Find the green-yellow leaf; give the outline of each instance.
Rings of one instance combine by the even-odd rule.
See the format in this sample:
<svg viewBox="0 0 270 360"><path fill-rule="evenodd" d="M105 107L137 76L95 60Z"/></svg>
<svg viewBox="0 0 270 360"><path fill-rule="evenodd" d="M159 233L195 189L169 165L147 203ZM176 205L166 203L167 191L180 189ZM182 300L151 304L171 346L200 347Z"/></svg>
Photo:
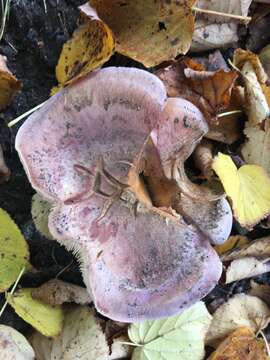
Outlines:
<svg viewBox="0 0 270 360"><path fill-rule="evenodd" d="M261 166L255 165L243 165L238 170L230 156L220 153L214 160L212 167L222 182L224 189L229 198L231 199L234 213L234 215L241 225L250 228L256 224L270 213L270 179L265 171Z"/></svg>
<svg viewBox="0 0 270 360"><path fill-rule="evenodd" d="M24 268L30 268L31 266L29 262L29 252L28 245L18 227L10 217L7 212L0 208L0 292L7 290L16 280L20 272Z"/></svg>
<svg viewBox="0 0 270 360"><path fill-rule="evenodd" d="M211 321L211 316L208 312L203 302L199 302L194 305L179 315L160 320L140 322L132 324L128 331L129 337L133 343L139 345L135 349L132 356L132 360L200 360L204 358L204 339Z"/></svg>
<svg viewBox="0 0 270 360"><path fill-rule="evenodd" d="M17 314L24 320L30 324L42 334L49 337L58 335L62 331L64 316L62 308L58 306L53 307L38 300L32 299L31 291L34 289L28 288L17 291L14 295L8 293L6 296L8 302L14 309Z"/></svg>
<svg viewBox="0 0 270 360"><path fill-rule="evenodd" d="M50 232L48 226L48 219L49 215L52 210L52 204L44 199L38 194L36 193L32 198L32 204L31 211L33 220L37 230L44 236L49 239L53 240L53 237Z"/></svg>

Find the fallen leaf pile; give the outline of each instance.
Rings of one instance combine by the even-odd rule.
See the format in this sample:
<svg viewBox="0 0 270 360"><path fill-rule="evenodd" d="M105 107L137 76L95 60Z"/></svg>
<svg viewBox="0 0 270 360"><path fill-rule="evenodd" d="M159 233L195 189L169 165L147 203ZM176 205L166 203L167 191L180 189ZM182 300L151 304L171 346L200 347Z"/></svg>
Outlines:
<svg viewBox="0 0 270 360"><path fill-rule="evenodd" d="M63 46L56 68L57 85L51 91L52 96L27 119L17 132L15 146L29 181L36 193L32 195L31 214L32 228L20 223L20 217L0 209L0 291L3 302L0 319L7 306L32 328L25 336L9 326L0 325L0 359L21 360L127 360L270 360L270 286L270 44L256 45L259 40L253 29L265 29L265 22L270 13L270 1L263 4L250 0L213 1L209 0L91 0L81 6L77 27L70 38ZM37 244L29 234L34 229L50 247L56 241L74 253L83 279L61 277L69 265L53 277L46 273L46 279L29 286L29 278L39 276L34 250ZM0 111L6 108L21 88L21 84L8 69L6 58L0 54ZM0 138L0 189L8 184L13 175L9 168L9 150ZM134 66L117 67L118 53ZM53 250L51 258L58 265Z"/></svg>

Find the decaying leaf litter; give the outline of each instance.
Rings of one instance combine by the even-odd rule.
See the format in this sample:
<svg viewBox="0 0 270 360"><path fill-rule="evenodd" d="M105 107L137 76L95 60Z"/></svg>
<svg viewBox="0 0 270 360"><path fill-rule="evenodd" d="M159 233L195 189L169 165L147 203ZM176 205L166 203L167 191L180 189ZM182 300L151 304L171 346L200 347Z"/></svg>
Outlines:
<svg viewBox="0 0 270 360"><path fill-rule="evenodd" d="M24 25L20 41L12 26L18 10L28 12L27 5L15 3L9 14L7 28L0 46L2 58L8 69L2 82L5 110L1 127L1 197L2 217L1 248L3 303L0 322L11 327L3 328L0 343L10 336L10 342L3 356L18 359L37 359L74 358L74 351L82 359L182 359L224 358L265 359L269 356L268 334L269 312L269 231L270 201L268 151L269 106L267 32L254 44L254 30L262 31L257 21L267 19L270 6L249 1L221 2L204 1L140 2L103 0L82 4L76 30L76 6L67 2L39 2L35 14L41 13L45 28L37 27L35 15ZM7 123L29 109L42 108L26 120L16 139L16 146L25 170L20 167L14 147L14 138L22 122L8 130ZM19 56L24 50L21 44L33 46L25 52L31 61L36 60L36 69ZM43 75L36 70L45 63L48 70ZM73 259L56 241L75 254ZM27 339L11 332L17 328ZM28 185L24 170L37 193ZM75 348L66 347L72 337ZM55 67L58 83L57 87L53 74ZM57 50L49 48L56 41ZM68 41L60 54L64 39ZM74 325L80 317L85 321ZM11 239L12 247L5 246Z"/></svg>

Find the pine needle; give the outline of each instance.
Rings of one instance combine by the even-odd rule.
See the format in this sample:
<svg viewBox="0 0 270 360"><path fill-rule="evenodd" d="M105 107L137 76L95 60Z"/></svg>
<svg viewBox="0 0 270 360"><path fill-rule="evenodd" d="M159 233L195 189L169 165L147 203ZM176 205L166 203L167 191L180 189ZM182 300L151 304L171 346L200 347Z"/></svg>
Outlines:
<svg viewBox="0 0 270 360"><path fill-rule="evenodd" d="M9 294L13 295L19 282L21 278L24 273L25 269L25 267L23 267L18 276L15 283L14 284ZM6 301L0 311L0 317L1 317L8 303L7 301Z"/></svg>
<svg viewBox="0 0 270 360"><path fill-rule="evenodd" d="M46 0L43 0L44 8L45 14L47 14L47 4Z"/></svg>
<svg viewBox="0 0 270 360"><path fill-rule="evenodd" d="M13 126L21 120L23 119L32 113L40 108L44 105L46 101L29 110L23 114L9 122L8 125L8 127L12 127Z"/></svg>
<svg viewBox="0 0 270 360"><path fill-rule="evenodd" d="M8 18L10 7L11 0L1 0L1 9L2 15L1 19L0 34L0 41L2 40L6 26L6 23Z"/></svg>

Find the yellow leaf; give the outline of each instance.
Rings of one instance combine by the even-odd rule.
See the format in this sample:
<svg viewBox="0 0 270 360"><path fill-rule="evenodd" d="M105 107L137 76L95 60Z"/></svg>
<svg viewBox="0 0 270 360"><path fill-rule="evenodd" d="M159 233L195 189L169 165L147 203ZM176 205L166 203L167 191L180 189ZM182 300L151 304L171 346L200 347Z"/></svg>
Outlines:
<svg viewBox="0 0 270 360"><path fill-rule="evenodd" d="M262 167L255 165L243 165L238 170L230 156L220 153L214 160L212 167L219 177L227 195L231 200L235 218L236 218L241 225L250 228L256 224L270 213L270 180L266 172Z"/></svg>
<svg viewBox="0 0 270 360"><path fill-rule="evenodd" d="M0 55L0 110L2 110L8 106L15 95L21 88L21 82L14 77L7 67L6 63L6 59L4 56Z"/></svg>
<svg viewBox="0 0 270 360"><path fill-rule="evenodd" d="M110 58L114 51L114 38L112 32L106 24L100 20L94 10L89 8L88 3L80 9L88 16L85 16L85 22L78 27L73 34L72 38L65 43L62 50L56 69L56 78L61 86L65 85L83 76L102 65Z"/></svg>
<svg viewBox="0 0 270 360"><path fill-rule="evenodd" d="M216 350L207 360L254 360L268 360L267 354L263 340L257 339L253 331L247 327L240 327L232 333L224 340L221 343Z"/></svg>
<svg viewBox="0 0 270 360"><path fill-rule="evenodd" d="M126 0L122 1L114 0L91 0L90 4L96 9L99 16L110 27L114 34L116 39L116 50L121 53L134 59L142 63L147 67L155 66L164 61L170 60L174 58L179 54L184 54L189 50L192 38L194 27L194 17L191 9L196 0L179 0L165 1L143 0Z"/></svg>
<svg viewBox="0 0 270 360"><path fill-rule="evenodd" d="M17 291L14 295L7 293L6 297L8 302L14 309L17 314L24 320L30 324L41 333L45 336L49 337L58 335L61 331L63 326L64 314L62 308L58 306L53 307L38 300L32 299L31 291L34 289L28 288Z"/></svg>
<svg viewBox="0 0 270 360"><path fill-rule="evenodd" d="M31 267L29 260L29 252L28 245L25 240L19 229L10 217L7 212L0 208L0 292L7 290L17 278L20 272L24 267L29 268Z"/></svg>
<svg viewBox="0 0 270 360"><path fill-rule="evenodd" d="M247 237L239 235L235 235L237 236L230 236L226 242L220 245L217 245L214 247L218 254L221 255L232 249L238 248L249 243L249 241Z"/></svg>

